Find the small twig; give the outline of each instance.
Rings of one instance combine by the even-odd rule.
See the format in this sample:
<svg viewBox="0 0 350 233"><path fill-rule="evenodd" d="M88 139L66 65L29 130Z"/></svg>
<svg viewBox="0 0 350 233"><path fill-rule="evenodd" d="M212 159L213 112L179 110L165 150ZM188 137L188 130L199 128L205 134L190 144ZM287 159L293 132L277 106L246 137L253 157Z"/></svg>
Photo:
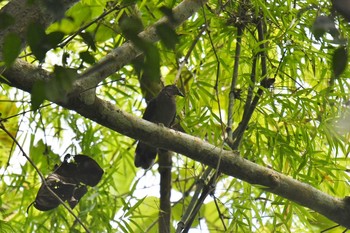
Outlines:
<svg viewBox="0 0 350 233"><path fill-rule="evenodd" d="M0 123L6 121L10 119L18 116L23 115L29 112L33 112L33 110L25 110L27 111L23 111L14 115L4 118L0 118ZM40 109L44 108L53 104L54 103L50 103L39 107L39 109Z"/></svg>
<svg viewBox="0 0 350 233"><path fill-rule="evenodd" d="M275 79L273 78L268 78L270 79L265 79L261 81L260 88L259 88L257 93L254 98L247 113L244 117L240 123L239 128L238 126L234 133L236 135L236 139L233 144L233 148L238 148L241 141L243 137L244 132L247 128L249 122L257 105L259 100L263 93L266 88L268 88L274 83Z"/></svg>
<svg viewBox="0 0 350 233"><path fill-rule="evenodd" d="M261 70L262 76L262 78L265 78L267 74L267 70L266 53L266 43L263 43L264 39L264 32L263 28L264 24L263 25L263 20L260 18L257 25L258 33L258 40L260 43L259 45L260 49L259 56L260 54L261 62L261 66L262 72Z"/></svg>
<svg viewBox="0 0 350 233"><path fill-rule="evenodd" d="M242 119L238 126L232 134L231 138L229 138L228 143L231 148L231 149L236 150L238 149L239 143L247 126L251 116L252 112L251 113L253 102L252 104L254 86L256 79L256 71L257 55L254 55L253 58L251 74L251 82L248 89L248 94L247 96L243 114Z"/></svg>
<svg viewBox="0 0 350 233"><path fill-rule="evenodd" d="M215 195L212 195L212 196L214 200L215 205L219 215L219 217L221 221L224 228L225 233L227 230L227 228L223 218L223 214L222 214L218 204L217 201L217 197L216 199Z"/></svg>
<svg viewBox="0 0 350 233"><path fill-rule="evenodd" d="M259 47L261 51L256 55L254 55L253 60L251 76L251 84L248 91L248 95L246 101L246 103L242 120L230 139L235 141L230 145L234 150L238 149L240 143L243 137L244 132L246 129L259 100L262 95L265 87L268 88L274 83L277 71L274 78L267 78L267 66L266 61L267 55L266 57L264 38L263 24L262 19L259 19L257 26L258 32L258 40L260 43ZM257 55L259 55L261 59L261 70L262 70L261 74L262 80L259 88L253 100L252 101L253 86L255 82L256 70ZM283 59L284 53L282 57ZM280 67L280 63L278 68Z"/></svg>
<svg viewBox="0 0 350 233"><path fill-rule="evenodd" d="M176 233L180 233L184 231L183 230L188 224L190 218L192 214L199 199L200 193L202 190L205 183L205 181L209 176L213 169L211 168L207 168L203 173L203 174L200 179L196 182L196 189L191 201L187 207L186 211L183 215L180 221L177 226Z"/></svg>
<svg viewBox="0 0 350 233"><path fill-rule="evenodd" d="M1 121L0 122L0 127L14 142L19 148L23 155L36 171L38 174L43 184L44 184L51 194L53 196L58 200L59 200L60 204L62 204L75 219L85 230L88 233L90 233L89 229L88 229L80 219L74 213L57 194L50 188L45 179L43 175L35 164L31 159L25 152L19 143L5 127Z"/></svg>
<svg viewBox="0 0 350 233"><path fill-rule="evenodd" d="M238 73L239 63L241 51L241 40L243 33L243 28L238 26L237 31L236 43L235 58L234 63L233 72L230 90L229 96L228 113L227 132L227 136L230 140L232 138L232 134L233 116L233 112L235 99L235 95L236 85L238 77Z"/></svg>
<svg viewBox="0 0 350 233"><path fill-rule="evenodd" d="M123 6L115 5L114 7L109 10L104 12L98 17L87 24L83 26L79 29L73 34L65 39L64 41L60 43L57 47L61 47L61 48L65 46L78 35L92 25L97 22L104 18L106 16L114 11L123 9L124 8L129 6L130 5Z"/></svg>
<svg viewBox="0 0 350 233"><path fill-rule="evenodd" d="M248 92L245 105L244 108L243 118L246 118L248 112L252 103L254 87L255 87L256 77L256 72L257 54L256 54L253 56L252 67L251 73L250 78L251 76L250 81L251 82L249 85ZM236 147L235 149L237 149Z"/></svg>
<svg viewBox="0 0 350 233"><path fill-rule="evenodd" d="M338 227L341 226L339 224L328 228L321 231L319 232L322 233L323 233Z"/></svg>
<svg viewBox="0 0 350 233"><path fill-rule="evenodd" d="M208 195L214 191L216 186L216 175L214 174L211 178L207 185L204 186L202 191L201 195L197 201L195 206L194 207L192 212L188 219L182 232L185 233L187 233L189 230L195 218L204 202L204 201Z"/></svg>
<svg viewBox="0 0 350 233"><path fill-rule="evenodd" d="M210 31L208 30L206 30L207 34L208 34L209 40L215 56L217 63L216 76L215 85L214 87L218 104L219 113L220 123L222 130L222 134L224 138L225 132L225 131L222 118L221 109L220 101L218 91L218 85L220 73L220 64L221 64L214 45L212 40ZM204 15L205 21L206 19Z"/></svg>
<svg viewBox="0 0 350 233"><path fill-rule="evenodd" d="M190 56L195 46L199 40L205 30L206 30L207 26L205 25L203 25L200 31L192 43L187 52L183 60L180 64L176 75L175 78L174 83L178 83L177 82L181 75L182 70L186 63L187 63Z"/></svg>

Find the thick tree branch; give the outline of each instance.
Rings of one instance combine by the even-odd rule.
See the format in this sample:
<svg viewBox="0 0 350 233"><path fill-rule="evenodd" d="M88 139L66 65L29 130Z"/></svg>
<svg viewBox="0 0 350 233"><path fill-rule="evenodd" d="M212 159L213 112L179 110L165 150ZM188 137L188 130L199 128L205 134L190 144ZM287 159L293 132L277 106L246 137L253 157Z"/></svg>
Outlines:
<svg viewBox="0 0 350 233"><path fill-rule="evenodd" d="M143 52L134 46L131 42L126 42L121 46L113 50L97 63L93 66L86 70L80 77L81 82L86 82L87 78L92 80L92 84L95 86L109 76L116 72L125 65L128 64L135 58ZM169 20L168 17L163 17L156 23L139 34L139 37L149 42L153 43L159 41L159 38L156 31L157 26L164 23L169 25L174 28L180 25L186 20L194 14L201 6L207 2L207 0L185 0L173 9L173 18L176 20Z"/></svg>
<svg viewBox="0 0 350 233"><path fill-rule="evenodd" d="M172 130L144 120L122 111L112 104L99 98L95 98L95 101L89 105L81 101L78 97L72 96L66 103L59 102L55 102L64 107L75 111L81 115L117 132L122 134L145 142L151 144L156 147L174 151L212 167L216 168L220 160L220 172L237 178L250 183L265 187L265 190L300 204L313 210L323 215L345 227L350 228L350 202L348 198L342 199L336 198L324 193L309 185L298 181L271 169L256 164L241 157L235 152L224 150L206 142L196 137ZM15 66L4 73L5 77L10 81L13 86L26 91L30 91L35 80L46 80L50 74L32 65L23 63L19 66Z"/></svg>

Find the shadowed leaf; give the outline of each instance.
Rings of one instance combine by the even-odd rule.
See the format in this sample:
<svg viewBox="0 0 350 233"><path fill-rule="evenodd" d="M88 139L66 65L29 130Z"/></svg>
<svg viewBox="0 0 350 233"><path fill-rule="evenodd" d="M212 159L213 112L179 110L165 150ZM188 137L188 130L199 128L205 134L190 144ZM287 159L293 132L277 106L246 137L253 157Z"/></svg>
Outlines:
<svg viewBox="0 0 350 233"><path fill-rule="evenodd" d="M5 37L4 42L3 49L2 54L3 52L3 58L7 66L10 66L18 56L21 50L21 40L19 36L13 33L10 33Z"/></svg>
<svg viewBox="0 0 350 233"><path fill-rule="evenodd" d="M339 77L344 71L346 68L347 63L348 59L347 49L344 47L338 47L334 52L332 58L332 67L335 78Z"/></svg>

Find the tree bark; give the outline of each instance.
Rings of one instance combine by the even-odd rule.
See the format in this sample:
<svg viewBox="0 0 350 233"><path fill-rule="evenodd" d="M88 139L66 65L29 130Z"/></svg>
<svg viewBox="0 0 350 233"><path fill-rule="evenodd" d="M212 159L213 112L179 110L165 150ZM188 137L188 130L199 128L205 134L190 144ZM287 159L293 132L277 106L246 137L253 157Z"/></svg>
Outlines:
<svg viewBox="0 0 350 233"><path fill-rule="evenodd" d="M159 150L158 154L158 158L159 168L158 170L160 174L160 209L158 225L158 232L171 233L171 205L170 201L172 186L171 172L172 164L172 156L173 152L161 150Z"/></svg>

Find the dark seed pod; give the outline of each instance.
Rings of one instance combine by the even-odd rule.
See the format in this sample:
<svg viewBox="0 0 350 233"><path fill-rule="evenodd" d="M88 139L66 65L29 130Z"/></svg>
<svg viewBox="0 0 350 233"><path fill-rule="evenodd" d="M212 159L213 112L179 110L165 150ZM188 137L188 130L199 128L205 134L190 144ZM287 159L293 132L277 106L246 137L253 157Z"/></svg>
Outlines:
<svg viewBox="0 0 350 233"><path fill-rule="evenodd" d="M47 182L42 184L39 190L35 200L33 203L35 208L42 211L47 211L58 207L61 202L50 192L49 188L63 201L67 201L71 208L74 208L87 191L86 185L92 186L96 186L101 179L104 172L100 166L91 158L85 155L77 155L73 157L73 161L69 162L68 161L72 155L67 154L60 166L55 166L55 171L44 180Z"/></svg>

